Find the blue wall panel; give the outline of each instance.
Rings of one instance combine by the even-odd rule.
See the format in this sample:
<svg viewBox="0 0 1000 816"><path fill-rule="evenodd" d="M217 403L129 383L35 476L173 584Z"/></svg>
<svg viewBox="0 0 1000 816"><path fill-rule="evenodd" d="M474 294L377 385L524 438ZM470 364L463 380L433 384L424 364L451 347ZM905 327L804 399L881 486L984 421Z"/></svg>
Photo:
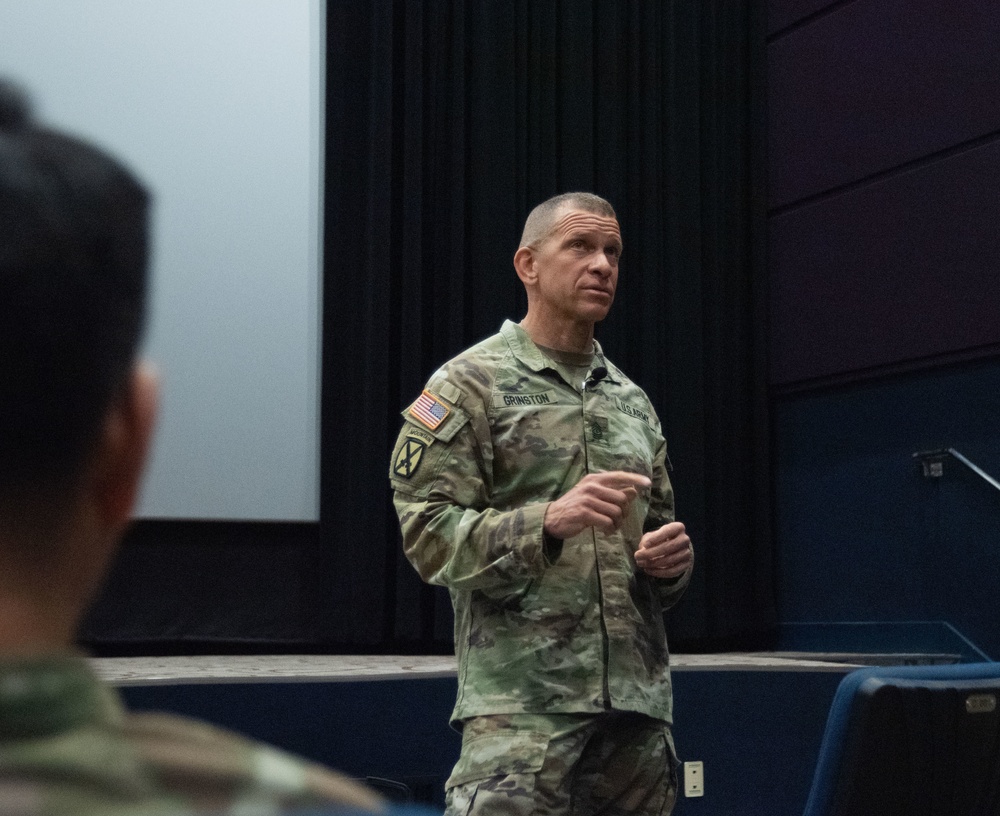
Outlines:
<svg viewBox="0 0 1000 816"><path fill-rule="evenodd" d="M1000 140L769 219L771 289L771 381L786 383L1000 344L1000 278L995 267L1000 256L1000 232L996 228L996 215L1000 210Z"/></svg>
<svg viewBox="0 0 1000 816"><path fill-rule="evenodd" d="M1000 9L995 3L967 1L943 3L936 0L861 0L845 4L768 44L769 171L771 207L782 206L1000 130L1000 48Z"/></svg>
<svg viewBox="0 0 1000 816"><path fill-rule="evenodd" d="M675 689L675 738L681 761L704 761L705 797L679 799L674 816L799 816L804 810L830 704L843 674L834 672L742 671L676 671L673 676Z"/></svg>
<svg viewBox="0 0 1000 816"><path fill-rule="evenodd" d="M246 683L132 687L122 689L130 708L170 711L207 720L275 744L358 777L375 775L408 783L421 800L443 805L443 785L458 755L460 736L446 725L456 691L454 678L421 680L317 683ZM798 816L805 805L829 706L843 672L785 671L685 671L674 672L676 715L675 736L681 761L700 760L705 764L705 797L679 800L675 816Z"/></svg>
<svg viewBox="0 0 1000 816"><path fill-rule="evenodd" d="M460 736L447 723L454 702L456 686L454 678L363 682L285 682L139 686L121 689L127 703L131 709L168 711L209 721L306 757L357 778L372 776L406 783L424 801L434 801L443 806L443 784L459 754Z"/></svg>
<svg viewBox="0 0 1000 816"><path fill-rule="evenodd" d="M786 28L800 23L812 15L820 13L825 10L835 10L837 6L842 5L845 0L769 0L767 7L767 19L766 30L768 35L772 36Z"/></svg>
<svg viewBox="0 0 1000 816"><path fill-rule="evenodd" d="M941 480L926 480L911 456L921 450L954 447L989 472L1000 474L1000 360L784 399L776 405L774 419L777 442L777 532L779 544L779 613L782 621L947 620L994 658L1000 656L1000 630L997 599L1000 595L1000 493L951 459Z"/></svg>

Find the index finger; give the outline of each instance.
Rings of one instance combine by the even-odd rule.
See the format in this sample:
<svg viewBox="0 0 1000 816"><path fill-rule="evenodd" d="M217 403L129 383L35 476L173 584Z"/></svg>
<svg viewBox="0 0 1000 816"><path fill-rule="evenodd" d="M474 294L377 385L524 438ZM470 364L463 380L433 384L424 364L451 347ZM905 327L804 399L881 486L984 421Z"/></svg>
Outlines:
<svg viewBox="0 0 1000 816"><path fill-rule="evenodd" d="M619 490L623 490L631 487L637 489L651 486L651 480L647 477L641 474L634 473L623 471L599 472L593 475L598 478L603 485Z"/></svg>

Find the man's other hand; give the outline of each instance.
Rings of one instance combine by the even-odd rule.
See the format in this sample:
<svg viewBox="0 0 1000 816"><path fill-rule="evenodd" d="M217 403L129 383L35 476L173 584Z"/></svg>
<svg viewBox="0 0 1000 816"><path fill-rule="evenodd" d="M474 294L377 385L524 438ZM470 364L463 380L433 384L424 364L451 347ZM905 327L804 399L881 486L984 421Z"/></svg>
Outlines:
<svg viewBox="0 0 1000 816"><path fill-rule="evenodd" d="M658 578L675 578L684 574L693 565L693 548L683 523L675 521L664 525L656 530L646 533L640 541L635 557L637 565L650 576Z"/></svg>

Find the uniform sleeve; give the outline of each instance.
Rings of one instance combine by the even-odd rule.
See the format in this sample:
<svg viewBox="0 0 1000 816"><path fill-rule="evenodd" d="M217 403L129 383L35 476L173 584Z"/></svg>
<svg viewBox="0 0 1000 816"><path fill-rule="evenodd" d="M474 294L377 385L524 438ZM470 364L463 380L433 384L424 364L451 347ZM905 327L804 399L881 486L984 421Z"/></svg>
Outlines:
<svg viewBox="0 0 1000 816"><path fill-rule="evenodd" d="M404 423L394 448L390 476L406 556L425 582L460 590L493 589L508 591L540 575L548 564L558 558L561 543L543 537L543 521L548 502L541 502L501 511L490 506L493 482L491 436L485 409L474 397L439 382L434 391L424 391L429 400L440 404L447 413L435 428L415 414L416 403L403 413ZM453 401L441 394L446 391Z"/></svg>
<svg viewBox="0 0 1000 816"><path fill-rule="evenodd" d="M654 456L650 506L644 526L644 532L652 531L675 520L674 494L669 476L666 441L662 438ZM674 605L682 596L690 581L692 571L690 567L684 574L676 578L668 579L659 578L653 579L663 608L666 609Z"/></svg>
<svg viewBox="0 0 1000 816"><path fill-rule="evenodd" d="M293 808L340 805L372 813L382 813L386 804L380 795L346 776L273 747L201 721L160 713L128 713L121 728L121 737L135 752L157 795L207 813L268 812Z"/></svg>

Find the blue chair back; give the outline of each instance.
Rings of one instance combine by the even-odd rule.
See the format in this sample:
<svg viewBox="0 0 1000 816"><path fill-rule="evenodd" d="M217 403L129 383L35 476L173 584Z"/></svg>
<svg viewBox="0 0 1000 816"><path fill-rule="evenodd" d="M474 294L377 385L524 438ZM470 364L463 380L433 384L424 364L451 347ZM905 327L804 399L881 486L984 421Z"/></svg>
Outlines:
<svg viewBox="0 0 1000 816"><path fill-rule="evenodd" d="M949 665L863 668L848 674L840 684L831 707L804 816L1000 816L1000 662Z"/></svg>

